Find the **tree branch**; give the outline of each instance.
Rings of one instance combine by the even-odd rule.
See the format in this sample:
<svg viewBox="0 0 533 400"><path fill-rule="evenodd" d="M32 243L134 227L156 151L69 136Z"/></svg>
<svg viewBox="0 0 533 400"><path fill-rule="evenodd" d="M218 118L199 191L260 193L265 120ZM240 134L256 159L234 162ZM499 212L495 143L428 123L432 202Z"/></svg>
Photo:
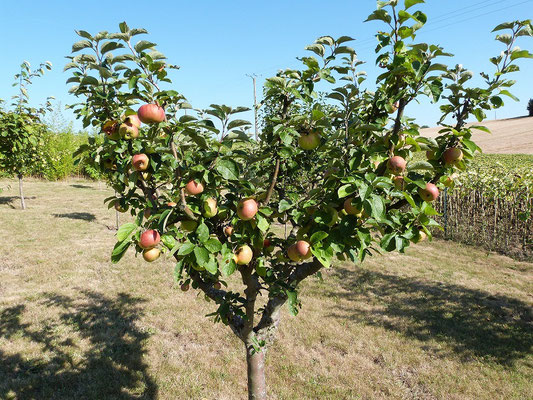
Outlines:
<svg viewBox="0 0 533 400"><path fill-rule="evenodd" d="M263 311L262 318L254 329L258 338L265 341L267 345L271 344L274 338L275 332L279 324L281 317L281 308L287 300L287 296L285 292L282 292L270 297ZM287 283L291 286L296 287L303 280L319 271L324 266L316 259L311 260L313 261L298 265L290 275Z"/></svg>
<svg viewBox="0 0 533 400"><path fill-rule="evenodd" d="M263 204L263 205L267 206L270 201L276 184L280 166L280 160L281 159L277 158L272 178L266 197Z"/></svg>

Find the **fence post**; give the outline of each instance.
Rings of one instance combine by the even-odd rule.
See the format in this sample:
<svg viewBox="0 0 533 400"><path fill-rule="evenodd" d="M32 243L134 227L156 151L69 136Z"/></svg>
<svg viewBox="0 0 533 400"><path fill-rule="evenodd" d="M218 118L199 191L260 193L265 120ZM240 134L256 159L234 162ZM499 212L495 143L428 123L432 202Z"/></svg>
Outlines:
<svg viewBox="0 0 533 400"><path fill-rule="evenodd" d="M444 239L447 240L448 238L448 212L447 208L448 192L448 188L445 188L444 193L444 197L443 202L444 202L443 206L444 210L443 209L444 215Z"/></svg>

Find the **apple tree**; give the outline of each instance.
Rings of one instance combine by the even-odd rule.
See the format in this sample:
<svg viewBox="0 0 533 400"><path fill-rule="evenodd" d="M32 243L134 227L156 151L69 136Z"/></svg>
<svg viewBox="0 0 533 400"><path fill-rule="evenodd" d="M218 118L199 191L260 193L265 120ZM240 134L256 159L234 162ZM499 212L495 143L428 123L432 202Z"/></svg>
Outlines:
<svg viewBox="0 0 533 400"><path fill-rule="evenodd" d="M37 107L30 106L29 101L28 88L34 78L44 75L45 70L51 70L52 64L48 61L41 63L37 69L32 70L29 62L25 61L20 65L21 71L14 76L15 82L12 86L18 86L18 93L12 97L12 103L10 108L0 106L0 169L18 176L19 190L22 210L26 208L23 192L23 176L35 168L35 164L44 161L37 154L42 141L41 135L45 127L41 120L45 113L51 109L50 96L46 101L44 105Z"/></svg>
<svg viewBox="0 0 533 400"><path fill-rule="evenodd" d="M467 85L474 74L460 66L449 67L441 61L450 55L437 45L415 42L417 34L427 21L426 14L412 9L423 0L405 0L403 8L395 1L381 1L367 21L383 21L385 28L377 34L377 66L382 70L374 85L368 84L355 50L348 45L352 38L323 36L307 48L311 54L301 58L302 68L283 70L265 82L263 108L263 128L257 143L243 131L251 124L238 116L245 108L214 104L203 110L193 110L181 93L169 88L168 70L178 68L168 62L152 42L141 38L147 30L131 28L122 22L117 33L76 31L81 39L72 46L73 53L65 69L72 71L70 92L82 100L71 106L84 125L97 127L105 136L103 143L92 142L81 148L104 174L118 195L105 200L131 213L132 221L121 226L110 258L117 263L129 248L151 263L163 255L175 264L174 275L182 290L200 290L215 306L211 315L214 321L227 325L244 344L248 368L248 387L250 399L266 399L265 353L275 339L284 304L293 316L300 310L299 285L305 279L331 267L336 259L360 262L370 255L393 251L404 252L409 245L430 237L437 213L432 204L443 187L453 184L453 171L466 168L478 148L471 140L471 131L485 127L464 125L471 115L482 121L484 110L500 107L513 82L505 77L518 68L514 61L530 53L512 48L517 37L532 34L529 20L501 25L495 29L510 31L496 37L507 46L502 56L491 59L496 68L494 75L482 74L487 84L482 88ZM440 105L443 114L441 135L435 140L420 136L418 124L406 113L423 96ZM281 234L280 224L287 228Z"/></svg>

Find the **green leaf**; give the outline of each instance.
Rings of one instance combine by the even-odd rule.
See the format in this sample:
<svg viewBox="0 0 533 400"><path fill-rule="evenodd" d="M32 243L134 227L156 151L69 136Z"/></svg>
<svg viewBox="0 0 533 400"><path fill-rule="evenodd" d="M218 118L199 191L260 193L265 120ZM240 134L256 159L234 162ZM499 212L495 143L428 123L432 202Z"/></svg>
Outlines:
<svg viewBox="0 0 533 400"><path fill-rule="evenodd" d="M204 243L208 241L209 237L209 229L205 223L203 222L200 224L199 224L196 230L196 232L198 239L201 243Z"/></svg>
<svg viewBox="0 0 533 400"><path fill-rule="evenodd" d="M165 234L161 236L161 241L169 250L174 248L176 246L177 242L175 238L171 235L169 234Z"/></svg>
<svg viewBox="0 0 533 400"><path fill-rule="evenodd" d="M409 9L411 7L417 4L424 3L424 0L405 0L404 2L404 6L405 10Z"/></svg>
<svg viewBox="0 0 533 400"><path fill-rule="evenodd" d="M233 274L237 268L237 264L235 262L232 258L230 258L224 261L221 271L224 276L229 276Z"/></svg>
<svg viewBox="0 0 533 400"><path fill-rule="evenodd" d="M410 163L408 164L407 169L408 171L423 170L431 171L434 169L433 165L426 161L417 161L419 162Z"/></svg>
<svg viewBox="0 0 533 400"><path fill-rule="evenodd" d="M380 20L389 24L392 20L391 16L388 14L386 10L382 9L378 9L368 16L368 18L364 21L366 22L374 20Z"/></svg>
<svg viewBox="0 0 533 400"><path fill-rule="evenodd" d="M287 200L283 199L279 202L278 211L279 212L281 213L293 207L293 204L289 203Z"/></svg>
<svg viewBox="0 0 533 400"><path fill-rule="evenodd" d="M526 50L515 50L511 52L511 60L515 60L521 58L533 58L533 54Z"/></svg>
<svg viewBox="0 0 533 400"><path fill-rule="evenodd" d="M263 233L268 231L270 225L267 219L265 218L260 214L256 214L257 226Z"/></svg>
<svg viewBox="0 0 533 400"><path fill-rule="evenodd" d="M200 266L205 267L209 261L209 253L207 249L203 247L199 246L195 246L193 251L196 259L197 264Z"/></svg>
<svg viewBox="0 0 533 400"><path fill-rule="evenodd" d="M296 290L286 290L286 291L288 302L289 311L292 316L296 316L298 313L298 304L299 304Z"/></svg>
<svg viewBox="0 0 533 400"><path fill-rule="evenodd" d="M214 275L218 272L218 265L216 259L212 253L211 255L210 253L208 262L204 265L205 269L210 273Z"/></svg>
<svg viewBox="0 0 533 400"><path fill-rule="evenodd" d="M103 45L101 47L100 51L102 55L110 51L120 48L124 48L124 46L123 44L111 41L112 42L107 42Z"/></svg>
<svg viewBox="0 0 533 400"><path fill-rule="evenodd" d="M325 268L329 268L331 265L331 260L333 256L333 250L330 246L327 249L312 247L311 248L312 253Z"/></svg>
<svg viewBox="0 0 533 400"><path fill-rule="evenodd" d="M137 229L137 225L134 223L128 223L121 225L117 232L117 239L120 243L126 239Z"/></svg>
<svg viewBox="0 0 533 400"><path fill-rule="evenodd" d="M239 180L239 170L238 166L234 161L227 159L222 159L217 162L216 169L221 175L224 179L231 180Z"/></svg>
<svg viewBox="0 0 533 400"><path fill-rule="evenodd" d="M123 242L118 242L116 243L112 252L111 259L112 263L118 263L125 253L131 244L131 241L121 241Z"/></svg>
<svg viewBox="0 0 533 400"><path fill-rule="evenodd" d="M251 124L249 121L238 119L237 119L230 122L227 127L227 130L231 130L239 127L246 126L251 126Z"/></svg>
<svg viewBox="0 0 533 400"><path fill-rule="evenodd" d="M72 45L72 51L73 53L79 51L83 49L92 47L92 43L88 40L83 40L77 42Z"/></svg>
<svg viewBox="0 0 533 400"><path fill-rule="evenodd" d="M147 49L152 48L156 46L156 44L145 40L140 40L134 47L134 49L139 53Z"/></svg>
<svg viewBox="0 0 533 400"><path fill-rule="evenodd" d="M178 252L178 256L182 256L187 255L193 252L195 246L194 244L190 242L186 242L179 248Z"/></svg>
<svg viewBox="0 0 533 400"><path fill-rule="evenodd" d="M372 194L368 200L367 198L367 200L371 206L372 211L372 215L377 221L384 219L385 215L385 203L383 198L382 197L375 194Z"/></svg>
<svg viewBox="0 0 533 400"><path fill-rule="evenodd" d="M208 238L210 239L206 241L204 245L207 249L209 252L214 253L220 252L222 248L222 244L221 243L218 239L214 238Z"/></svg>
<svg viewBox="0 0 533 400"><path fill-rule="evenodd" d="M357 186L353 184L348 184L341 186L338 190L338 196L339 198L343 198L348 196L351 194L355 193L357 189Z"/></svg>
<svg viewBox="0 0 533 400"><path fill-rule="evenodd" d="M314 246L315 244L320 242L327 237L328 237L328 233L327 233L323 231L319 231L314 233L313 233L310 239L310 242L311 246Z"/></svg>

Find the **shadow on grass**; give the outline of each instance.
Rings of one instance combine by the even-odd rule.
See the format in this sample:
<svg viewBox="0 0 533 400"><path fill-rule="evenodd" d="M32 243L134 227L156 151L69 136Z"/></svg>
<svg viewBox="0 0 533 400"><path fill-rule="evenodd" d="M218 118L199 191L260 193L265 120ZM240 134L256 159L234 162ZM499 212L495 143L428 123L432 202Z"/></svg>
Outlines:
<svg viewBox="0 0 533 400"><path fill-rule="evenodd" d="M10 208L15 209L18 207L11 203L18 202L20 207L20 197L18 196L0 196L0 205L8 205ZM37 198L35 196L31 196L29 197L24 197L26 201L27 200L32 200Z"/></svg>
<svg viewBox="0 0 533 400"><path fill-rule="evenodd" d="M357 303L365 302L377 306L371 311L359 310L356 303L344 309L342 315L335 314L336 318L346 318L346 312L353 318L367 324L379 326L422 341L433 339L445 343L466 360L476 356L504 365L511 365L515 360L529 356L533 347L533 311L531 306L517 299L503 295L493 295L483 291L452 284L412 279L389 274L364 270L353 271L339 266L335 272L343 288L350 292L334 294Z"/></svg>
<svg viewBox="0 0 533 400"><path fill-rule="evenodd" d="M92 222L96 220L96 216L94 214L85 212L72 212L74 213L70 213L52 214L52 215L57 218L64 218L71 219L84 220L90 222Z"/></svg>
<svg viewBox="0 0 533 400"><path fill-rule="evenodd" d="M136 320L142 313L141 305L144 300L125 294L109 297L90 291L84 291L75 299L54 294L46 294L41 306L60 313L58 318L50 318L38 324L22 323L21 319L25 310L25 305L16 305L0 311L0 338L11 340L24 339L25 346L31 340L31 347L36 346L36 351L22 354L7 354L0 348L0 398L35 399L156 399L157 387L147 372L147 366L144 362L145 347L149 334L136 327ZM75 336L76 341L67 336Z"/></svg>
<svg viewBox="0 0 533 400"><path fill-rule="evenodd" d="M71 184L70 186L74 188L83 189L95 189L91 186L79 184Z"/></svg>

